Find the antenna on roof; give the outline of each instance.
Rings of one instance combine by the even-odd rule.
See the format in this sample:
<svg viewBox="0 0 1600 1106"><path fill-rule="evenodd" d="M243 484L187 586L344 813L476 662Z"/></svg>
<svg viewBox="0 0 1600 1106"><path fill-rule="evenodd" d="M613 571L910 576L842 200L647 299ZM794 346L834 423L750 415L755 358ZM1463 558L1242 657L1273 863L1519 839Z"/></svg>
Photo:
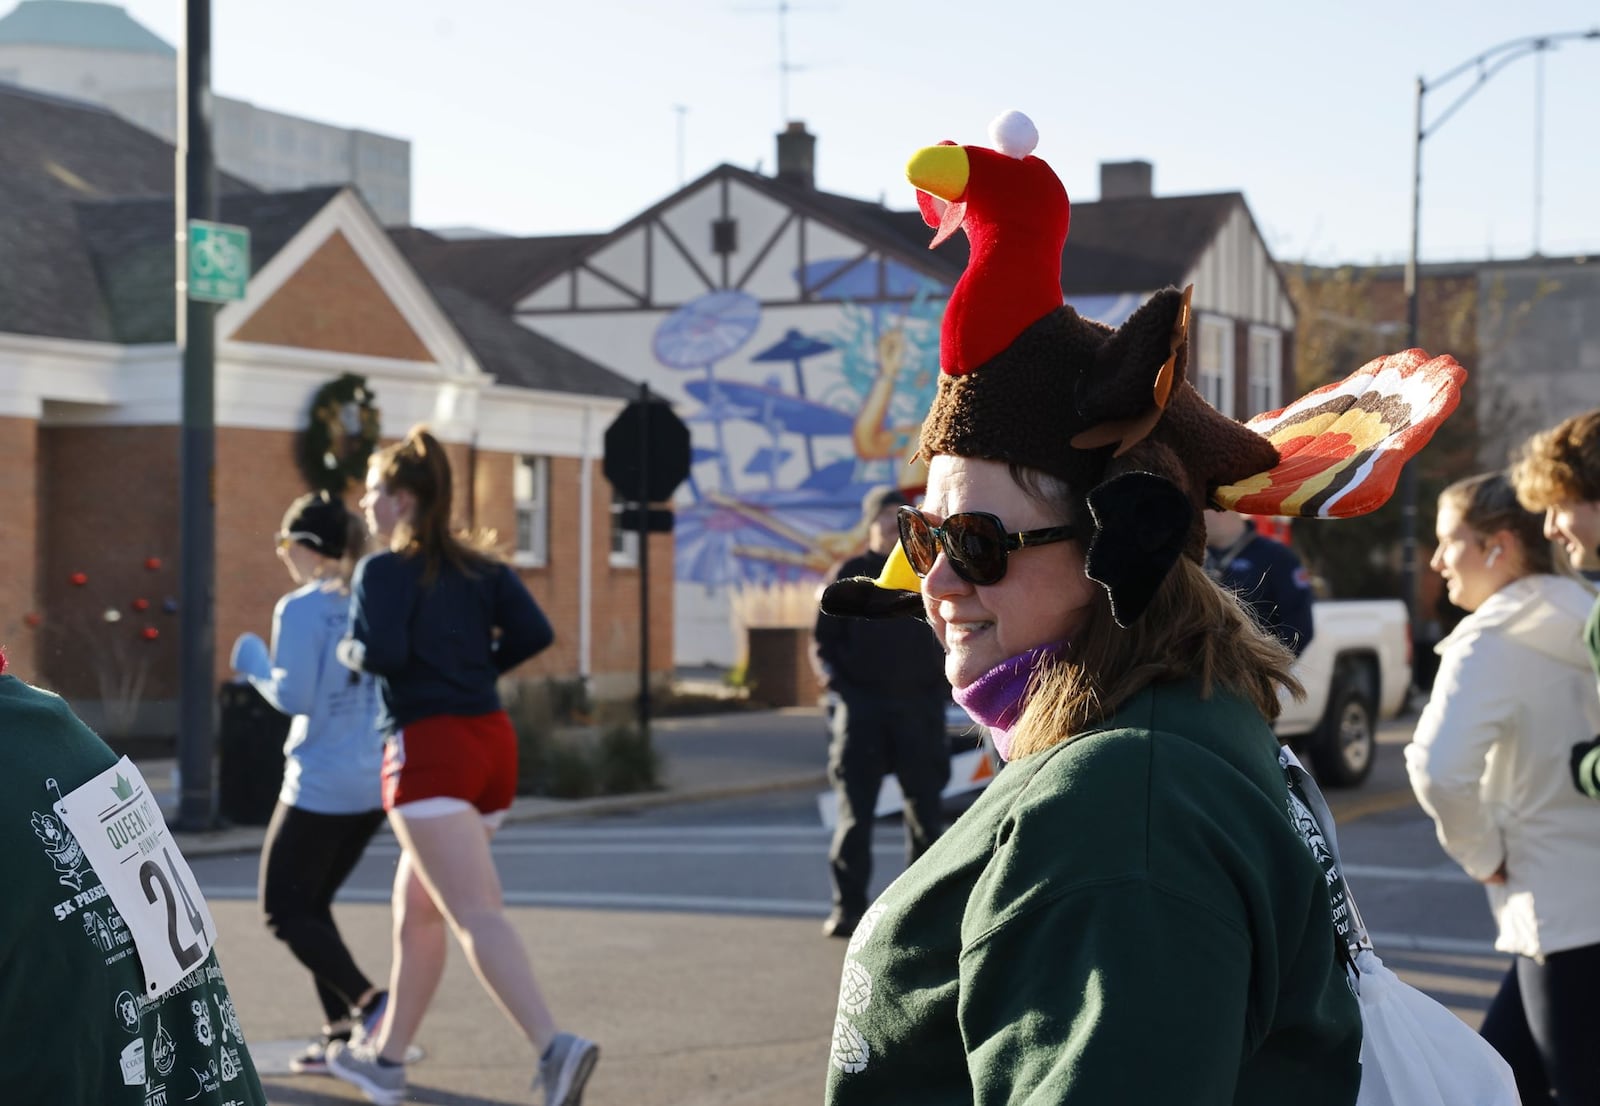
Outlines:
<svg viewBox="0 0 1600 1106"><path fill-rule="evenodd" d="M789 60L787 28L787 15L796 8L786 0L776 0L776 4L754 5L738 5L735 9L743 11L776 12L778 19L778 34L779 56L778 64L780 111L779 128L786 125L791 119L789 107L789 74L805 70L806 66L792 64ZM799 8L811 10L834 10L834 5L802 4Z"/></svg>
<svg viewBox="0 0 1600 1106"><path fill-rule="evenodd" d="M672 109L676 114L676 151L677 183L680 188L685 184L685 118L689 109L686 105L675 104Z"/></svg>

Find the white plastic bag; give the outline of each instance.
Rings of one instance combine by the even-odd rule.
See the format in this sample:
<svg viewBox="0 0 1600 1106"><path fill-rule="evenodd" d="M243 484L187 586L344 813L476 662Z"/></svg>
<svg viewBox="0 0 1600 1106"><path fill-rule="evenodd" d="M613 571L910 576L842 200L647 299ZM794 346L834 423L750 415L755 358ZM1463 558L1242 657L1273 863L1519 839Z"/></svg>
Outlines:
<svg viewBox="0 0 1600 1106"><path fill-rule="evenodd" d="M1362 1022L1361 1083L1355 1106L1521 1106L1511 1069L1493 1047L1444 1006L1399 978L1376 954L1342 873L1333 818L1317 786L1287 748L1279 751L1291 795L1291 812L1313 855L1322 863L1329 877L1330 903L1337 932L1347 936Z"/></svg>
<svg viewBox="0 0 1600 1106"><path fill-rule="evenodd" d="M1444 1006L1399 978L1371 949L1363 949L1356 957L1363 1028L1361 1053L1362 1077L1356 1106L1520 1106L1513 1074L1504 1060L1487 1042Z"/></svg>

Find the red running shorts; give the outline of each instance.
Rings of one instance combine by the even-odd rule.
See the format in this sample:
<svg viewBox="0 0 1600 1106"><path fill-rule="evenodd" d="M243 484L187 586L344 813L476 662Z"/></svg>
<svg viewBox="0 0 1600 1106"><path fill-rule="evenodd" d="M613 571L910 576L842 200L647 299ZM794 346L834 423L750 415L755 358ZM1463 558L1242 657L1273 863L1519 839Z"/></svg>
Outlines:
<svg viewBox="0 0 1600 1106"><path fill-rule="evenodd" d="M385 811L429 799L450 798L464 801L486 815L506 810L513 801L517 776L517 738L508 716L503 710L475 716L437 715L408 724L393 734L386 745L383 766L383 804Z"/></svg>

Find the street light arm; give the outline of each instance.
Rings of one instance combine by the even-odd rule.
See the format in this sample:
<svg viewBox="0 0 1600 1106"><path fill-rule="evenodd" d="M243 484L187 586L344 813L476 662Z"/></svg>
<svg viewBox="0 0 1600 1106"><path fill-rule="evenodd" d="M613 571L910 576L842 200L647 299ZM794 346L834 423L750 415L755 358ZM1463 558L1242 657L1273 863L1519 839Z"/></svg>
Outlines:
<svg viewBox="0 0 1600 1106"><path fill-rule="evenodd" d="M1448 105L1432 122L1426 125L1420 133L1420 138L1425 139L1433 134L1440 127L1474 94L1497 73L1511 63L1530 53L1541 52L1549 47L1540 39L1540 44L1530 46L1524 50L1508 54L1500 58L1492 65L1486 68L1480 68L1477 80Z"/></svg>
<svg viewBox="0 0 1600 1106"><path fill-rule="evenodd" d="M1431 91L1505 51L1518 50L1517 57L1529 52L1546 49L1559 42L1580 39L1600 39L1600 26L1583 31L1573 31L1542 35L1528 36L1504 42L1465 61L1439 77L1423 81L1424 92Z"/></svg>

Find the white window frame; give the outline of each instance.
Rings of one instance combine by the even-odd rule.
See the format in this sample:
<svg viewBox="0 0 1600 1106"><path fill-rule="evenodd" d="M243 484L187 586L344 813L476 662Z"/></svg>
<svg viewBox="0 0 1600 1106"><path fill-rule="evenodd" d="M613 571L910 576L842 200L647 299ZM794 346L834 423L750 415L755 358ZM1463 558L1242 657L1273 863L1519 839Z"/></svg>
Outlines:
<svg viewBox="0 0 1600 1106"><path fill-rule="evenodd" d="M1234 417L1234 320L1219 316L1201 315L1199 319L1199 329L1193 378L1194 386L1209 403L1225 416Z"/></svg>
<svg viewBox="0 0 1600 1106"><path fill-rule="evenodd" d="M544 567L549 564L550 504L550 458L538 455L516 456L513 477L513 493L515 522L513 564L519 567Z"/></svg>
<svg viewBox="0 0 1600 1106"><path fill-rule="evenodd" d="M1252 324L1249 334L1247 405L1249 409L1245 414L1250 416L1279 409L1283 406L1282 371L1282 351L1283 333L1276 328Z"/></svg>
<svg viewBox="0 0 1600 1106"><path fill-rule="evenodd" d="M613 568L637 568L639 564L639 545L641 534L637 531L623 529L620 524L620 514L628 503L613 488L610 513L611 525L609 562Z"/></svg>

